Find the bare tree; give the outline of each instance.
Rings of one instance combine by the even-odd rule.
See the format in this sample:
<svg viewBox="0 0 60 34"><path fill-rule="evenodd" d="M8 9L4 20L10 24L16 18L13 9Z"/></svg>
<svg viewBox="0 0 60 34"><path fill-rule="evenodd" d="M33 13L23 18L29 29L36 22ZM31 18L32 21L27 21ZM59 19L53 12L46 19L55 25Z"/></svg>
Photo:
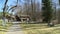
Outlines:
<svg viewBox="0 0 60 34"><path fill-rule="evenodd" d="M4 4L3 13L3 19L4 23L3 21L3 26L7 25L5 23L5 12L8 0L6 0Z"/></svg>

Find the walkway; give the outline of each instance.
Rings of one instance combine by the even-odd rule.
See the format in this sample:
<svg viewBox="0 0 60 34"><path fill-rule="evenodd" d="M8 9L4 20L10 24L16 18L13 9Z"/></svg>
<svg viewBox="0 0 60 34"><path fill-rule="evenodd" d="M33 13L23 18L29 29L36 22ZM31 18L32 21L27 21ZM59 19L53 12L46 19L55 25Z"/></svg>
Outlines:
<svg viewBox="0 0 60 34"><path fill-rule="evenodd" d="M14 24L6 31L9 31L5 33L8 34L24 34L20 26L20 24L16 24L16 22L14 23L13 21Z"/></svg>

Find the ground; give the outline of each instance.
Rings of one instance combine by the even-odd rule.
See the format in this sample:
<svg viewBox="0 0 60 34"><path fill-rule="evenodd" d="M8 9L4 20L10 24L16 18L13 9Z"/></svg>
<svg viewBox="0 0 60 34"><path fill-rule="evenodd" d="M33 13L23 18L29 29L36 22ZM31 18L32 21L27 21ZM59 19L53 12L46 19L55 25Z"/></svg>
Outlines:
<svg viewBox="0 0 60 34"><path fill-rule="evenodd" d="M7 30L6 34L24 34L24 33L21 28L19 24L14 24Z"/></svg>
<svg viewBox="0 0 60 34"><path fill-rule="evenodd" d="M4 26L2 25L3 21L4 20L0 20L0 34L5 34L5 33L12 24L11 22L6 22L6 25Z"/></svg>
<svg viewBox="0 0 60 34"><path fill-rule="evenodd" d="M25 34L60 34L60 25L56 25L53 27L48 27L47 24L21 24L22 27Z"/></svg>
<svg viewBox="0 0 60 34"><path fill-rule="evenodd" d="M53 27L48 27L46 23L44 24L45 23L41 24L13 24L13 25L8 27L6 30L7 31L0 31L0 34L60 34L60 24L58 24ZM1 28L0 27L0 29L1 29Z"/></svg>

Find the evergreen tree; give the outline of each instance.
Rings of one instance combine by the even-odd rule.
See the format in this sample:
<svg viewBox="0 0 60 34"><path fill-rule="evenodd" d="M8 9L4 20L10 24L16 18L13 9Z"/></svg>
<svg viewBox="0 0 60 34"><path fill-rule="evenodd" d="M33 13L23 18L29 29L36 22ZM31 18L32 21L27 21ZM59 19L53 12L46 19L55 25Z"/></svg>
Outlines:
<svg viewBox="0 0 60 34"><path fill-rule="evenodd" d="M58 23L60 23L60 7L59 7L58 12ZM60 6L60 0L59 1L59 6Z"/></svg>
<svg viewBox="0 0 60 34"><path fill-rule="evenodd" d="M59 6L60 4L60 0L59 1Z"/></svg>
<svg viewBox="0 0 60 34"><path fill-rule="evenodd" d="M52 19L52 12L53 14L51 2L50 0L42 0L43 6L42 8L43 12L42 16L44 17L43 21L47 22L48 24L49 25Z"/></svg>

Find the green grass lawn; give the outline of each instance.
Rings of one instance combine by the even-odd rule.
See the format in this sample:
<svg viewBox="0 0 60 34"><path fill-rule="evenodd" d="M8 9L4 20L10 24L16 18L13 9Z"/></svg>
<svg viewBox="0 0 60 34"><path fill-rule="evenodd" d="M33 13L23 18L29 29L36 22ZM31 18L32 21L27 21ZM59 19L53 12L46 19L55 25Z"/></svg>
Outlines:
<svg viewBox="0 0 60 34"><path fill-rule="evenodd" d="M43 24L20 24L24 33L27 34L60 34L60 28L56 28L59 27L60 27L60 25L55 25L55 27L48 27L46 23L45 25Z"/></svg>

